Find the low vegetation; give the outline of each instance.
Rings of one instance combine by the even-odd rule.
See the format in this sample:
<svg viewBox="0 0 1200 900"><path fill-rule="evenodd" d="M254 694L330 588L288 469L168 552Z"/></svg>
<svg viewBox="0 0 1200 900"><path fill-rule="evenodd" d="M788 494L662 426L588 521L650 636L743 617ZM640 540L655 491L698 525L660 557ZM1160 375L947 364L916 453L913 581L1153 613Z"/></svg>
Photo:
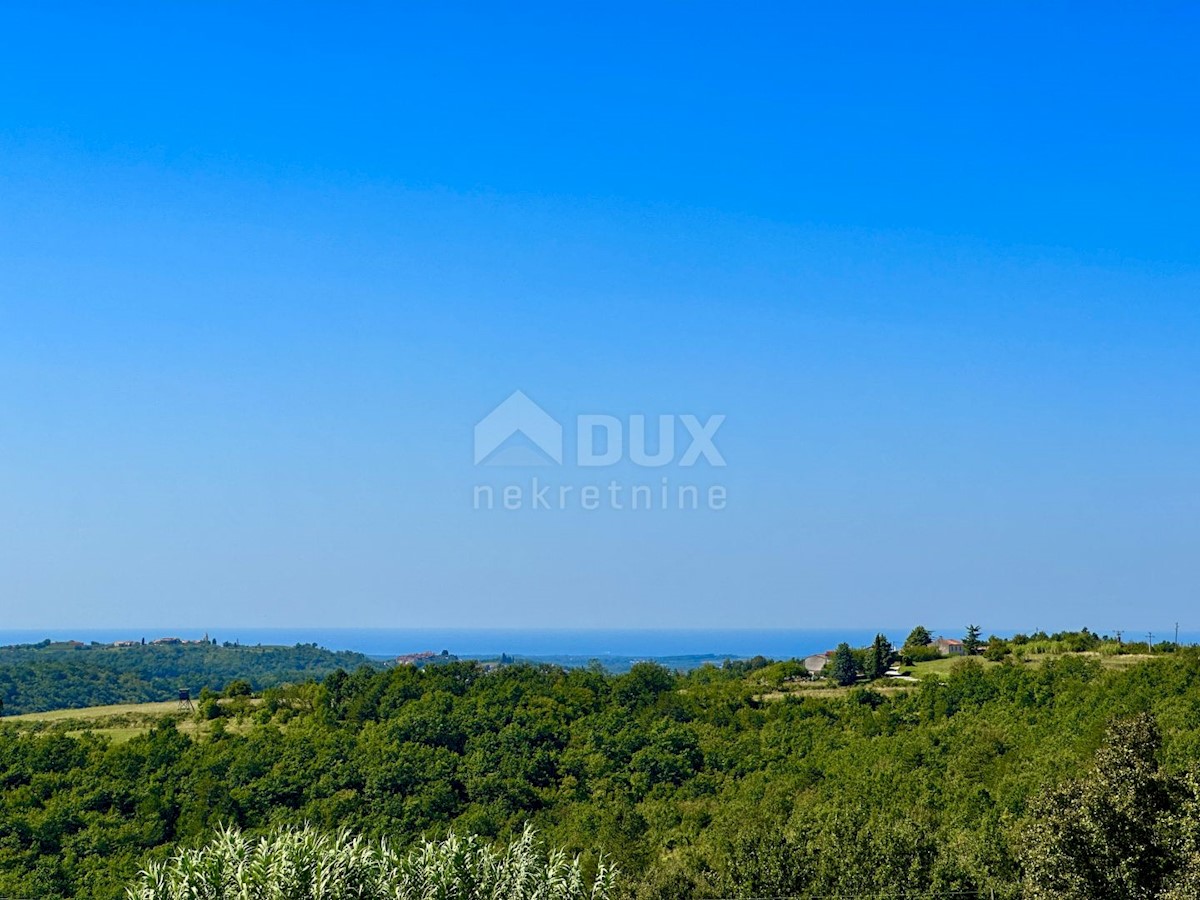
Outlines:
<svg viewBox="0 0 1200 900"><path fill-rule="evenodd" d="M530 828L505 848L495 849L473 837L461 838L452 834L442 841L421 841L404 853L381 841L368 841L343 831L330 834L308 827L277 830L253 839L234 828L224 829L209 843L197 849L182 851L164 862L148 865L128 891L128 900L248 900L262 898L286 898L290 900L464 900L605 900L612 895L615 872L601 861L586 875L580 860L556 849L544 853Z"/></svg>

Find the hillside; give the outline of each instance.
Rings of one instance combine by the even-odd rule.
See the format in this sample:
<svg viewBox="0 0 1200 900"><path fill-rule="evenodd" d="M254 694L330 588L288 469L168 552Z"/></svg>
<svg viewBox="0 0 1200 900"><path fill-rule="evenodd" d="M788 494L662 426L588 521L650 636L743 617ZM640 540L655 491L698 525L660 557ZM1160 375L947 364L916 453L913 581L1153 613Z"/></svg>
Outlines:
<svg viewBox="0 0 1200 900"><path fill-rule="evenodd" d="M5 716L62 709L175 700L180 688L189 688L196 696L204 687L217 692L233 679L245 679L255 691L281 684L322 678L336 670L377 664L363 654L331 651L311 645L245 647L207 643L119 646L92 644L45 644L0 647L0 710Z"/></svg>

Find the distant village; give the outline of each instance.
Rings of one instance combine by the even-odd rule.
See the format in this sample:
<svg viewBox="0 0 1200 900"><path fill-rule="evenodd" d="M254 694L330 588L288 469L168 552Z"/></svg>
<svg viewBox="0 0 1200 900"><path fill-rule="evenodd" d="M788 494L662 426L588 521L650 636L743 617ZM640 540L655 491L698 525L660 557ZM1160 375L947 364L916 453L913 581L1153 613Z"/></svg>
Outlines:
<svg viewBox="0 0 1200 900"><path fill-rule="evenodd" d="M148 646L189 646L216 645L216 640L209 637L207 633L200 639L184 639L177 637L161 637L149 640L144 638L138 639L118 640L107 643L94 641L88 642L73 640L52 641L48 639L37 645L29 645L57 648L75 649L110 648L130 648ZM237 643L227 643L227 646L237 646Z"/></svg>
<svg viewBox="0 0 1200 900"><path fill-rule="evenodd" d="M150 645L155 646L184 645L198 645L215 644L215 640L211 640L206 633L203 638L193 640L183 639L176 637L160 637L147 642L144 638L140 640L121 640L112 642L111 647L129 647Z"/></svg>
<svg viewBox="0 0 1200 900"><path fill-rule="evenodd" d="M458 657L444 650L439 654L429 650L397 656L394 660L395 665L421 667L428 665L434 665L457 661Z"/></svg>

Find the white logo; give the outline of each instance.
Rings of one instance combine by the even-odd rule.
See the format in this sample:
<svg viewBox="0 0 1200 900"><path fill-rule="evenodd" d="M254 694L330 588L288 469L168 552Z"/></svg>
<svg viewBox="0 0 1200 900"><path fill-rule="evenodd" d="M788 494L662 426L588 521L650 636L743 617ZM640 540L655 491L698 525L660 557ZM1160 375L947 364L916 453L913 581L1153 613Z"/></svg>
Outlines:
<svg viewBox="0 0 1200 900"><path fill-rule="evenodd" d="M648 447L646 415L630 415L627 424L613 415L581 414L576 417L576 465L583 468L612 466L627 458L635 465L648 468L664 467L674 462L681 467L693 467L701 458L712 467L724 467L727 463L714 443L715 433L725 421L725 415L712 415L703 423L692 414L657 416L656 450L652 453ZM563 430L562 425L518 389L474 427L474 464L521 467L563 464ZM691 440L677 461L675 452L677 423L682 425Z"/></svg>
<svg viewBox="0 0 1200 900"><path fill-rule="evenodd" d="M567 437L574 440L576 475L563 478L533 477L527 482L490 483L491 479L473 486L473 503L475 510L629 510L631 514L644 510L725 510L728 500L727 487L696 468L699 461L707 465L698 468L719 470L727 463L713 441L726 416L713 414L703 421L691 414L648 416L636 414L623 418L602 414L582 414L575 416L575 430ZM562 425L521 391L514 392L474 427L474 465L520 467L563 465L564 433ZM692 480L680 483L659 471L652 480L608 477L604 482L578 481L584 472L615 466L624 460L641 469L660 469L672 465L691 474ZM689 440L685 446L676 439L681 430Z"/></svg>
<svg viewBox="0 0 1200 900"><path fill-rule="evenodd" d="M614 416L589 414L577 416L577 465L584 467L613 466L622 459L625 447L623 441L624 422ZM635 465L652 468L666 466L675 460L676 417L671 414L658 416L657 452L651 453L647 448L645 415L631 415L629 419L628 457ZM725 415L713 415L702 425L694 415L679 415L679 421L692 439L690 444L677 463L681 467L694 466L701 456L713 467L723 467L727 464L714 444L713 437L725 419ZM597 449L598 442L602 446L602 450Z"/></svg>
<svg viewBox="0 0 1200 900"><path fill-rule="evenodd" d="M562 463L562 427L558 422L518 389L474 427L474 464L512 466L542 466Z"/></svg>

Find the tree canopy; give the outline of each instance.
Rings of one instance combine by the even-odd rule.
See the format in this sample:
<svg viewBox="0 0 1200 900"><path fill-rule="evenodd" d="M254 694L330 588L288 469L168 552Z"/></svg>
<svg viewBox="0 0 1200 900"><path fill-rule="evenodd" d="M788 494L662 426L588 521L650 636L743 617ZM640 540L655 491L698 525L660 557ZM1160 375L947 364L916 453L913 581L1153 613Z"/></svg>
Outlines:
<svg viewBox="0 0 1200 900"><path fill-rule="evenodd" d="M933 637L927 628L922 625L917 625L910 633L904 643L904 647L920 647L927 646L933 642Z"/></svg>

